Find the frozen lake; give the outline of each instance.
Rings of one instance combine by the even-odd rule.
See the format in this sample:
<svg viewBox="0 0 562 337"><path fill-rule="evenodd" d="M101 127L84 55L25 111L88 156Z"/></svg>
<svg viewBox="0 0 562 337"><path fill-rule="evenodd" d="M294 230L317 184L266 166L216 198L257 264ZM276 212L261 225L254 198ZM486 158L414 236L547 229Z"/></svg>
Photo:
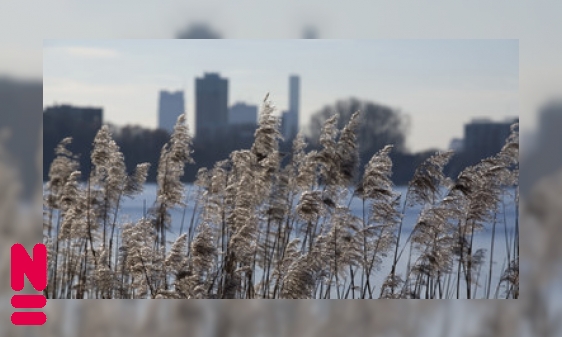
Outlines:
<svg viewBox="0 0 562 337"><path fill-rule="evenodd" d="M507 233L509 243L513 241L516 218L516 209L512 193L504 197L503 202L500 206L497 216L494 253L494 263L492 277L492 287L491 296L493 296L500 277L507 264L507 249L505 237ZM135 222L142 218L145 213L156 201L157 184L146 184L143 193L132 199L123 199L119 223ZM188 202L187 207L176 208L171 211L172 223L167 239L171 242L178 237L183 224L183 233L187 232L193 216L193 208L195 204L193 197L196 186L186 184L186 192L190 192L191 198ZM476 296L481 297L484 290L485 278L488 273L490 245L492 237L492 224L486 224L483 230L475 234L474 241L474 251L481 248L486 251L485 262L482 268L482 278L478 280L479 285ZM401 245L401 250L414 227L422 206L417 206L412 208L407 208L405 213L402 230ZM373 277L376 284L380 284L383 279L389 274L392 256L389 256L383 266ZM350 208L354 215L361 217L363 212L361 199L355 197L350 204ZM409 252L409 244L405 249L397 270L402 272L406 269ZM408 187L397 187L396 191L405 196ZM194 224L198 223L196 214ZM500 289L500 299L502 291Z"/></svg>

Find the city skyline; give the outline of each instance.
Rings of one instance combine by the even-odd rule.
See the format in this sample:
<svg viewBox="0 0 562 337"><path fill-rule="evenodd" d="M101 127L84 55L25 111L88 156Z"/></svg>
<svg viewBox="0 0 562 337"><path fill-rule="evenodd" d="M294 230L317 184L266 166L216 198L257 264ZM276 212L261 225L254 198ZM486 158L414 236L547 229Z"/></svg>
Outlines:
<svg viewBox="0 0 562 337"><path fill-rule="evenodd" d="M109 123L119 124L138 124L148 127L156 127L157 94L161 90L183 90L187 104L186 108L190 129L194 131L195 78L206 72L217 72L229 80L229 106L238 101L259 105L268 91L279 114L288 109L289 95L286 78L294 74L301 78L301 126L306 128L311 114L339 99L353 96L395 108L410 116L412 127L408 137L408 148L414 152L432 148L447 148L451 139L462 136L464 124L475 118L486 117L497 120L518 116L518 44L516 40L367 40L345 41L321 40L250 41L244 40L211 40L115 41L46 41L44 69L44 107L56 103L103 106Z"/></svg>

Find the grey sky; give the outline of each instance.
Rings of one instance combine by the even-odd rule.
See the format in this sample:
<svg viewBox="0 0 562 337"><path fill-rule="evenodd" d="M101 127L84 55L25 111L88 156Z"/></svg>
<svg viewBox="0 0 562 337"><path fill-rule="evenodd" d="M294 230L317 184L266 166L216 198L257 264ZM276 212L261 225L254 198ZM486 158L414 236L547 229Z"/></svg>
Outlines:
<svg viewBox="0 0 562 337"><path fill-rule="evenodd" d="M44 44L43 74L44 78L44 105L59 103L104 106L106 120L118 124L132 123L152 127L156 126L158 91L162 89L185 89L188 120L193 127L194 94L194 79L205 72L216 71L229 78L229 103L243 101L258 104L267 91L280 111L287 108L288 101L288 76L297 73L301 78L301 124L307 124L311 114L327 104L352 96L374 101L399 109L411 117L412 126L408 144L412 150L417 151L432 147L445 148L452 137L462 136L462 125L475 117L486 116L496 120L518 115L518 40L105 40L46 40Z"/></svg>

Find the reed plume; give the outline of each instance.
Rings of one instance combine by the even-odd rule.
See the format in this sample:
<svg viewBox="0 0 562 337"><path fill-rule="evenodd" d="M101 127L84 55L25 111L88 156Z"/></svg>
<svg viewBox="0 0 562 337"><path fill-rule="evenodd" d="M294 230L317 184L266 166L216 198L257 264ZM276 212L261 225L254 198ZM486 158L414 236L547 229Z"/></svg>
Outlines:
<svg viewBox="0 0 562 337"><path fill-rule="evenodd" d="M123 154L106 125L97 132L90 157L92 168L90 176L82 178L76 155L67 149L72 139L65 139L58 145L44 190L44 236L49 256L49 298L162 298L177 299L232 298L490 298L493 279L498 281L496 295L503 286L505 298L517 298L519 293L518 219L510 242L506 239L507 258L502 272L494 272L494 239L489 251L474 244L479 232L490 226L494 236L504 202L511 198L518 203L518 128L516 124L500 153L465 169L452 181L445 173L445 166L453 156L453 152L438 152L428 158L416 170L404 196L398 193L392 182L393 163L391 159L392 145L385 146L374 154L359 176L358 131L362 116L359 112L353 114L341 130L337 127L338 115L331 116L323 125L318 148L309 150L304 135L300 134L294 139L291 153L280 153L281 136L274 106L266 98L263 103L253 145L248 149L237 150L212 167L199 169L194 186L187 191L181 180L186 164L192 163L192 140L183 114L179 117L169 141L163 146L158 164L156 200L151 209L139 219L123 221L123 198L133 198L143 190L151 165L142 163L127 171ZM179 232L172 228L172 209L184 209Z"/></svg>

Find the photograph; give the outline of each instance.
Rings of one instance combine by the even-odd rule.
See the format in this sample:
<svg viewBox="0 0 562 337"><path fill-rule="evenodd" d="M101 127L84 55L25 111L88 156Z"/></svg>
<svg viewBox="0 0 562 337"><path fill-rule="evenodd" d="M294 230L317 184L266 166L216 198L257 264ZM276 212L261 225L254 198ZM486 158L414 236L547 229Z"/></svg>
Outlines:
<svg viewBox="0 0 562 337"><path fill-rule="evenodd" d="M519 299L519 43L517 39L479 40L462 39L261 40L74 40L50 39L43 42L43 240L48 252L48 286L42 293L49 299Z"/></svg>

